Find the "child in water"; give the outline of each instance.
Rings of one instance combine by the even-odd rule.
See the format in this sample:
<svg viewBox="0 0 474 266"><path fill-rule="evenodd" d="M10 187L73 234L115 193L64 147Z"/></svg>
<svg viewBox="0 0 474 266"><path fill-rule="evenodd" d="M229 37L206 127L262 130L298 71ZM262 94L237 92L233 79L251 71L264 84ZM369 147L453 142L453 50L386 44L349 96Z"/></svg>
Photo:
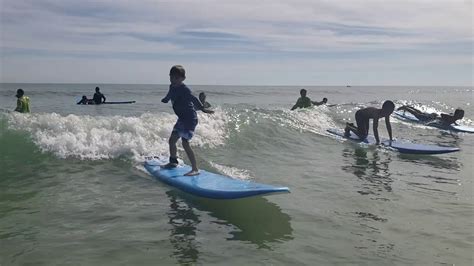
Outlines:
<svg viewBox="0 0 474 266"><path fill-rule="evenodd" d="M191 163L192 170L184 175L187 176L191 176L198 175L199 173L194 153L189 142L194 135L194 131L198 123L198 120L196 110L200 110L206 113L211 114L215 112L204 107L202 103L193 95L191 91L183 82L186 78L185 73L185 69L180 65L174 65L170 71L170 82L171 82L168 93L161 101L166 104L170 99L172 102L173 109L178 118L178 119L172 131L169 141L169 148L170 152L169 163L161 167L166 168L172 168L177 167L178 163L177 156L177 149L176 144L180 137L181 138L183 147Z"/></svg>
<svg viewBox="0 0 474 266"><path fill-rule="evenodd" d="M390 116L396 107L392 101L387 100L383 104L381 110L373 107L364 108L359 110L355 113L355 117L357 125L355 127L353 123L347 123L345 130L345 136L349 137L351 131L355 133L362 141L367 138L369 130L369 120L373 118L373 130L377 146L380 142L378 132L378 122L380 118L384 117L389 137L392 142L392 131L390 121Z"/></svg>
<svg viewBox="0 0 474 266"><path fill-rule="evenodd" d="M320 102L317 102L311 101L311 99L305 95L307 95L307 93L306 89L301 89L300 92L300 96L302 97L298 98L298 99L296 103L291 109L291 110L295 110L297 108L307 108L312 106L313 105L317 106L321 105L326 104L328 99L326 98L322 98L324 99Z"/></svg>
<svg viewBox="0 0 474 266"><path fill-rule="evenodd" d="M100 92L100 88L98 87L96 87L95 90L95 94L93 96L93 102L96 104L101 104L106 102L106 99L104 95Z"/></svg>
<svg viewBox="0 0 474 266"><path fill-rule="evenodd" d="M17 92L16 97L18 98L17 101L17 106L14 111L16 111L22 113L30 113L30 104L29 97L25 96L24 97L24 92L22 89L18 89Z"/></svg>
<svg viewBox="0 0 474 266"><path fill-rule="evenodd" d="M94 104L94 101L92 99L88 99L87 96L83 95L81 100L78 102L77 103L78 105L81 104L85 105L90 104Z"/></svg>
<svg viewBox="0 0 474 266"><path fill-rule="evenodd" d="M202 91L199 95L199 99L201 102L204 108L209 109L207 108L211 108L211 104L210 103L206 101L206 94L203 92Z"/></svg>
<svg viewBox="0 0 474 266"><path fill-rule="evenodd" d="M438 114L434 113L426 113L419 110L413 107L405 105L398 108L397 110L401 110L406 111L410 113L416 117L419 121L424 122L434 122L432 121L437 120L440 122L445 125L450 125L454 123L458 120L463 118L464 116L464 110L460 109L461 108L456 109L453 115L441 113L438 117Z"/></svg>

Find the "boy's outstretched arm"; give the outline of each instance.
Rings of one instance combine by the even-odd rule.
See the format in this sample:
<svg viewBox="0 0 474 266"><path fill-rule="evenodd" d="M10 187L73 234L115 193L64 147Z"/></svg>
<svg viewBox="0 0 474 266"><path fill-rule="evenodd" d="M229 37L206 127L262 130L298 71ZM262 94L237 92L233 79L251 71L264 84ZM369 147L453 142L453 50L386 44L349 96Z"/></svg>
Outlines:
<svg viewBox="0 0 474 266"><path fill-rule="evenodd" d="M390 115L385 117L385 121L386 125L390 140L391 141L393 140L392 135L392 130L390 120Z"/></svg>
<svg viewBox="0 0 474 266"><path fill-rule="evenodd" d="M161 100L161 102L165 103L169 103L167 102L171 99L172 89L171 87L170 87L168 92L166 96Z"/></svg>

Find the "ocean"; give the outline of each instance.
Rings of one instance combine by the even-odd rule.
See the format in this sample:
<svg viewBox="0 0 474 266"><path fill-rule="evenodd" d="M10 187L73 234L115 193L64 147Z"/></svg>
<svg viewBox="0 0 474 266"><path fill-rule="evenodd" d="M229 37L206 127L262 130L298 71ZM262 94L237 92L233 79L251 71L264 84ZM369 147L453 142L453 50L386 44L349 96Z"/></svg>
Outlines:
<svg viewBox="0 0 474 266"><path fill-rule="evenodd" d="M312 265L472 265L474 240L473 197L473 158L474 134L454 133L398 120L392 116L391 122L395 138L421 143L460 147L460 152L441 155L406 155L382 148L341 141L326 133L327 128L342 127L349 121L354 122L354 111L367 106L380 106L387 99L393 100L397 107L407 103L429 112L452 112L459 107L466 111L462 124L474 126L473 88L445 86L428 87L364 86L209 86L188 84L195 94L205 91L215 111L212 115L199 112L199 123L192 144L200 168L242 179L290 187L291 193L232 200L215 200L196 197L165 185L148 174L142 164L147 156L168 156L168 138L176 119L170 104L160 103L169 85L97 84L5 84L0 84L0 249L0 265ZM74 104L84 95L91 97L97 85L110 101L136 101L136 104L87 106ZM303 87L314 102L327 96L329 105L290 111ZM16 104L15 91L20 87L31 100L31 115L12 112ZM380 136L387 137L384 120L379 125ZM188 162L179 142L179 157Z"/></svg>

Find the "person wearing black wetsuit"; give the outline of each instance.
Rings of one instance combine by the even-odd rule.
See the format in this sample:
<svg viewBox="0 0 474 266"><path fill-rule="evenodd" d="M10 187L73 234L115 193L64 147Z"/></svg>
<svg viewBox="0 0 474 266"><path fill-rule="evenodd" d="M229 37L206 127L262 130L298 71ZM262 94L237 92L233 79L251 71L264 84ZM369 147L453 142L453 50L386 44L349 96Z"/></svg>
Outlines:
<svg viewBox="0 0 474 266"><path fill-rule="evenodd" d="M95 104L98 104L105 103L106 99L106 97L100 92L100 88L98 87L96 87L95 90L96 91L93 97L93 100Z"/></svg>

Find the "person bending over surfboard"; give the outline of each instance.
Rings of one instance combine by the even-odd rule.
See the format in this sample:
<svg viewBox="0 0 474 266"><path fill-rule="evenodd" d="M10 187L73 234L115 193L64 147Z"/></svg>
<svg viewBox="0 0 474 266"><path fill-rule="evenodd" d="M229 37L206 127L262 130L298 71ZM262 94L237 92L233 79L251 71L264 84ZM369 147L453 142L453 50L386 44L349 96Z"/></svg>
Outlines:
<svg viewBox="0 0 474 266"><path fill-rule="evenodd" d="M426 113L419 110L413 107L405 105L398 108L397 110L402 111L406 111L410 113L416 117L416 118L422 122L428 122L426 123L435 122L439 122L445 125L450 125L463 118L464 116L464 110L463 110L459 108L456 109L453 115L441 113L438 117L438 114L434 113Z"/></svg>
<svg viewBox="0 0 474 266"><path fill-rule="evenodd" d="M181 138L183 147L191 163L192 168L190 172L186 173L185 176L191 176L198 175L199 173L194 153L189 142L194 135L194 131L198 123L198 119L196 110L200 110L206 113L212 114L214 111L205 108L199 100L193 95L191 91L183 82L185 79L185 69L180 65L174 65L170 71L170 85L168 93L161 101L166 104L170 99L172 102L173 110L178 117L177 121L173 128L169 141L169 148L170 152L169 163L161 167L166 168L173 168L178 166L176 142Z"/></svg>
<svg viewBox="0 0 474 266"><path fill-rule="evenodd" d="M390 116L396 107L392 101L387 100L383 104L381 109L370 107L358 110L355 115L357 126L352 123L346 123L345 133L346 137L349 137L351 131L355 133L362 141L367 138L369 130L369 120L373 118L373 126L374 136L376 140L377 146L380 142L378 132L378 122L380 118L384 117L389 137L392 142L392 131L390 121Z"/></svg>
<svg viewBox="0 0 474 266"><path fill-rule="evenodd" d="M317 105L315 106L321 105L327 103L327 98L322 98L324 99L320 102L312 102L310 98L306 96L307 92L307 90L305 89L301 89L300 92L300 96L302 97L298 98L298 99L296 103L291 109L291 110L295 110L297 108L307 108L312 106L313 105Z"/></svg>

